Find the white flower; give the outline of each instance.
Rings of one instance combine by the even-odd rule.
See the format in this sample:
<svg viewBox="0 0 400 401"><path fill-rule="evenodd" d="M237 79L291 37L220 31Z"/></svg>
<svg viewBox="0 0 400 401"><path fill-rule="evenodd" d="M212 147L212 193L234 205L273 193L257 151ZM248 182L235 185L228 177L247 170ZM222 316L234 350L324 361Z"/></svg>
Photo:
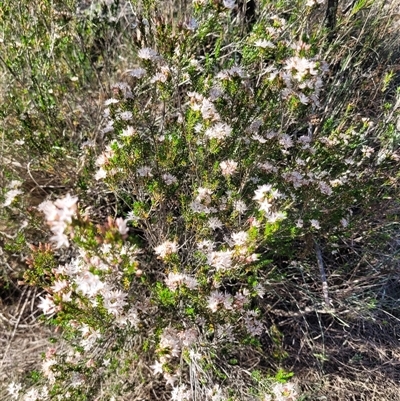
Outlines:
<svg viewBox="0 0 400 401"><path fill-rule="evenodd" d="M232 160L227 160L220 163L220 167L224 176L229 176L233 174L236 171L238 163Z"/></svg>
<svg viewBox="0 0 400 401"><path fill-rule="evenodd" d="M262 144L266 143L267 141L267 139L266 139L260 135L258 134L253 134L252 137L252 139L257 141Z"/></svg>
<svg viewBox="0 0 400 401"><path fill-rule="evenodd" d="M68 286L68 282L65 280L56 280L51 288L52 291L56 293L60 292L65 288Z"/></svg>
<svg viewBox="0 0 400 401"><path fill-rule="evenodd" d="M127 216L126 221L138 221L140 218L133 212L135 211L132 211L128 212Z"/></svg>
<svg viewBox="0 0 400 401"><path fill-rule="evenodd" d="M211 139L223 139L231 135L232 131L231 127L224 123L216 123L215 125L209 128L205 131L205 135Z"/></svg>
<svg viewBox="0 0 400 401"><path fill-rule="evenodd" d="M232 267L232 256L233 252L229 250L225 251L223 251L211 252L208 256L208 264L216 268L217 271L222 270L226 270Z"/></svg>
<svg viewBox="0 0 400 401"><path fill-rule="evenodd" d="M120 113L119 116L122 120L127 121L132 119L133 117L133 116L132 112L128 111L127 111Z"/></svg>
<svg viewBox="0 0 400 401"><path fill-rule="evenodd" d="M101 168L97 171L97 172L94 177L96 181L97 180L98 181L103 179L106 178L107 174L107 171L105 169Z"/></svg>
<svg viewBox="0 0 400 401"><path fill-rule="evenodd" d="M37 389L33 388L32 389L28 391L25 395L23 400L26 401L35 401L39 400L39 393Z"/></svg>
<svg viewBox="0 0 400 401"><path fill-rule="evenodd" d="M165 380L166 384L171 386L174 387L174 385L178 378L177 377L177 376L170 374L166 372L163 375L163 376Z"/></svg>
<svg viewBox="0 0 400 401"><path fill-rule="evenodd" d="M13 399L17 399L20 391L21 391L22 387L22 385L18 383L12 382L8 385L7 390L9 394Z"/></svg>
<svg viewBox="0 0 400 401"><path fill-rule="evenodd" d="M268 199L265 199L261 202L259 202L259 209L260 211L264 211L267 214L269 214L273 205L269 201Z"/></svg>
<svg viewBox="0 0 400 401"><path fill-rule="evenodd" d="M129 229L127 226L127 222L130 220L125 220L122 218L117 218L115 221L116 224L121 235L125 235L128 233Z"/></svg>
<svg viewBox="0 0 400 401"><path fill-rule="evenodd" d="M297 74L293 77L295 78L299 81L301 81L307 74L308 73L311 75L317 75L318 71L315 70L316 66L316 63L312 61L306 60L308 59L301 57L295 56L286 60L286 64L284 68L290 71L294 69L297 70Z"/></svg>
<svg viewBox="0 0 400 401"><path fill-rule="evenodd" d="M177 179L174 175L167 173L162 175L162 179L163 179L166 185L171 185L177 183Z"/></svg>
<svg viewBox="0 0 400 401"><path fill-rule="evenodd" d="M253 44L257 47L264 48L274 48L276 47L272 42L265 39L259 39Z"/></svg>
<svg viewBox="0 0 400 401"><path fill-rule="evenodd" d="M213 230L218 229L216 228L221 228L223 227L223 223L216 217L211 217L208 221L208 226Z"/></svg>
<svg viewBox="0 0 400 401"><path fill-rule="evenodd" d="M191 290L195 289L198 285L198 283L196 279L185 274L177 273L170 272L165 280L165 282L168 288L173 291L176 291L179 285L183 284L187 286Z"/></svg>
<svg viewBox="0 0 400 401"><path fill-rule="evenodd" d="M296 400L298 396L298 391L297 393L296 386L292 383L276 383L272 389L273 393L276 398L276 400L288 401L292 401Z"/></svg>
<svg viewBox="0 0 400 401"><path fill-rule="evenodd" d="M97 275L95 275L89 271L85 271L75 278L75 281L77 285L77 291L81 292L85 295L92 297L96 296L99 291L104 288L104 284Z"/></svg>
<svg viewBox="0 0 400 401"><path fill-rule="evenodd" d="M245 203L242 200L238 200L234 202L233 207L234 205L234 210L242 214L247 210L248 210L248 208Z"/></svg>
<svg viewBox="0 0 400 401"><path fill-rule="evenodd" d="M319 190L320 188L321 193L328 195L328 196L332 194L332 188L326 183L321 181L318 185L319 185Z"/></svg>
<svg viewBox="0 0 400 401"><path fill-rule="evenodd" d="M129 71L129 72L132 77L140 79L141 78L146 74L146 70L145 70L142 68L136 68Z"/></svg>
<svg viewBox="0 0 400 401"><path fill-rule="evenodd" d="M154 365L149 366L153 369L153 375L162 374L163 372L163 364L160 362L159 361L155 361Z"/></svg>
<svg viewBox="0 0 400 401"><path fill-rule="evenodd" d="M3 206L7 206L11 205L15 198L19 195L23 193L21 190L16 189L12 189L5 194L5 201L3 204Z"/></svg>
<svg viewBox="0 0 400 401"><path fill-rule="evenodd" d="M136 132L132 126L128 126L125 130L124 128L121 134L121 137L131 137L135 135L136 133Z"/></svg>
<svg viewBox="0 0 400 401"><path fill-rule="evenodd" d="M69 241L67 236L64 232L66 225L65 223L61 221L62 222L54 222L52 225L51 229L55 235L54 235L49 239L53 242L54 242L57 248L61 248L63 246L69 247Z"/></svg>
<svg viewBox="0 0 400 401"><path fill-rule="evenodd" d="M127 294L122 292L121 290L103 290L101 293L103 297L103 304L109 313L115 315L113 316L118 316L122 314L123 308L127 303L125 299L127 298Z"/></svg>
<svg viewBox="0 0 400 401"><path fill-rule="evenodd" d="M159 82L164 83L166 82L168 77L167 75L160 72L158 72L151 78L150 82L153 83Z"/></svg>
<svg viewBox="0 0 400 401"><path fill-rule="evenodd" d="M150 48L141 48L138 53L138 57L145 60L155 60L157 57L157 52L154 50Z"/></svg>
<svg viewBox="0 0 400 401"><path fill-rule="evenodd" d="M19 188L22 184L22 182L18 180L12 180L7 186L8 188L13 189Z"/></svg>
<svg viewBox="0 0 400 401"><path fill-rule="evenodd" d="M163 259L168 255L173 254L171 253L176 253L178 249L177 245L178 245L175 241L173 242L167 240L167 241L158 246L154 249L157 255L159 255L161 259Z"/></svg>
<svg viewBox="0 0 400 401"><path fill-rule="evenodd" d="M56 306L53 301L53 297L51 295L47 294L45 298L41 297L38 297L42 300L41 301L38 306L41 310L42 309L44 314L46 315L50 315L54 313L56 309Z"/></svg>
<svg viewBox="0 0 400 401"><path fill-rule="evenodd" d="M219 291L215 290L217 291L212 291L209 297L208 296L207 306L212 312L216 312L218 309L219 304L223 303L225 298L223 293Z"/></svg>
<svg viewBox="0 0 400 401"><path fill-rule="evenodd" d="M107 100L104 102L105 107L106 106L110 106L108 105L119 103L119 100L118 100L114 98L111 98Z"/></svg>
<svg viewBox="0 0 400 401"><path fill-rule="evenodd" d="M183 385L178 386L173 388L172 392L171 393L171 401L187 401L191 400L191 397L190 390L186 390L186 388L187 386L183 384Z"/></svg>
<svg viewBox="0 0 400 401"><path fill-rule="evenodd" d="M211 198L210 196L213 192L211 189L203 187L199 187L197 190L198 194L196 198L196 201L202 202L203 200L205 204L209 204L211 202Z"/></svg>
<svg viewBox="0 0 400 401"><path fill-rule="evenodd" d="M219 115L216 110L214 105L211 101L207 99L203 99L201 106L200 104L200 109L203 119L207 120L211 120L214 121L219 120Z"/></svg>
<svg viewBox="0 0 400 401"><path fill-rule="evenodd" d="M298 95L299 99L302 104L307 105L310 103L310 99L305 95L302 93L298 93Z"/></svg>
<svg viewBox="0 0 400 401"><path fill-rule="evenodd" d="M151 167L145 166L143 166L137 170L137 173L142 177L152 177L153 175L151 171L152 170Z"/></svg>
<svg viewBox="0 0 400 401"><path fill-rule="evenodd" d="M320 225L319 221L314 219L312 219L311 221L310 219L311 226L315 228L315 229L319 229L321 228Z"/></svg>
<svg viewBox="0 0 400 401"><path fill-rule="evenodd" d="M279 143L286 149L293 147L293 142L290 136L286 134L283 134L279 139Z"/></svg>
<svg viewBox="0 0 400 401"><path fill-rule="evenodd" d="M272 185L268 184L265 184L261 186L258 186L257 190L255 190L255 195L253 198L253 200L255 200L260 203L261 201L262 203L269 191L270 192L272 189Z"/></svg>
<svg viewBox="0 0 400 401"><path fill-rule="evenodd" d="M286 215L282 212L278 212L280 211L272 213L267 217L268 222L273 223L280 221L286 218Z"/></svg>
<svg viewBox="0 0 400 401"><path fill-rule="evenodd" d="M262 298L263 298L264 295L266 291L264 287L259 283L254 287L254 289L259 297Z"/></svg>
<svg viewBox="0 0 400 401"><path fill-rule="evenodd" d="M362 150L362 152L364 156L364 157L368 158L376 151L371 147L367 146L363 146L361 152Z"/></svg>
<svg viewBox="0 0 400 401"><path fill-rule="evenodd" d="M306 6L311 7L315 5L316 4L322 4L326 1L324 0L307 0L306 2Z"/></svg>
<svg viewBox="0 0 400 401"><path fill-rule="evenodd" d="M236 4L236 0L223 0L223 3L226 8L231 9L235 8Z"/></svg>
<svg viewBox="0 0 400 401"><path fill-rule="evenodd" d="M245 245L248 240L248 233L243 231L239 231L241 232L233 233L232 235L232 239L234 243L234 245L239 246Z"/></svg>
<svg viewBox="0 0 400 401"><path fill-rule="evenodd" d="M195 31L198 27L199 25L196 19L192 17L185 25L186 29L193 31Z"/></svg>

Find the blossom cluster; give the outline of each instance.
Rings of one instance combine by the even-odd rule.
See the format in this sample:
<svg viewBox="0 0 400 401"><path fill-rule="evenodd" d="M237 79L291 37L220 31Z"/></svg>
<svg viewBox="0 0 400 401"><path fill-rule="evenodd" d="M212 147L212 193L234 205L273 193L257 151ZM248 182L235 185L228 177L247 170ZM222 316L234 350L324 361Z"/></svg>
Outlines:
<svg viewBox="0 0 400 401"><path fill-rule="evenodd" d="M57 248L64 246L69 246L68 236L64 233L68 225L72 222L72 218L76 215L78 198L68 194L63 198L59 199L54 202L48 201L44 201L38 206L38 210L44 212L46 220L50 228L54 235L50 238L55 243Z"/></svg>

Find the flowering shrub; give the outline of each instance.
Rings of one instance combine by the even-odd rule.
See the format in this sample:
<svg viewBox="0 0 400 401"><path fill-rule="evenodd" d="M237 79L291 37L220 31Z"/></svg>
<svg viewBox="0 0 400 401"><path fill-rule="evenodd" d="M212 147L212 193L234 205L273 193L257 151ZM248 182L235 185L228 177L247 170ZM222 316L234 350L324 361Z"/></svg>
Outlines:
<svg viewBox="0 0 400 401"><path fill-rule="evenodd" d="M284 279L286 263L308 257L315 244L325 241L329 247L340 233L346 235L351 226L354 205L374 198L377 185L386 179L386 172L397 158L395 150L389 147L384 125L377 129L369 117L354 119L348 113L349 103L335 119L323 114L332 89L332 72L329 64L330 50L323 51L325 35L311 18L307 27L301 25L322 1L296 2L298 9L288 18L284 7L260 1L259 17L248 33L243 28L243 19L235 1L193 1L190 17L175 24L160 17L153 3L145 0L140 9L145 17L137 27L145 33L144 46L136 48L137 65L125 72L126 79L113 85L109 98L104 103L103 143L95 160L89 151L85 161L88 169L95 165L90 186L106 186L117 198L117 215L98 224L79 196L66 195L54 201L46 200L38 206L53 234L49 241L55 248L72 247L73 258L58 264L56 251L50 245L33 247L24 281L45 290L38 306L65 339L45 354L38 385L24 393L18 383L10 383L9 394L14 399L33 400L115 400L140 393L151 381L159 381L162 387L147 396L167 393L170 400L296 400L300 393L291 381L254 380L247 373L243 355L256 354L263 360L261 337L270 331L270 322L266 321L264 295L273 289L273 283ZM9 183L3 206L8 206L22 193L15 182ZM315 304L326 311L334 307L324 292ZM300 39L295 33L300 25L304 29Z"/></svg>

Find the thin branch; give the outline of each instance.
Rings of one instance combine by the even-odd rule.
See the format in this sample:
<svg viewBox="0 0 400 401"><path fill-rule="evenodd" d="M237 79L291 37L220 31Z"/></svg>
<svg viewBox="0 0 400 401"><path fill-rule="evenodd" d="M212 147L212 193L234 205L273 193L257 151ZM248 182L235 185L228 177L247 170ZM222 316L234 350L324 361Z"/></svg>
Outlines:
<svg viewBox="0 0 400 401"><path fill-rule="evenodd" d="M317 241L315 240L314 240L317 259L318 265L320 272L322 284L322 290L326 307L330 308L331 304L329 296L328 287L326 276L322 254L321 249Z"/></svg>

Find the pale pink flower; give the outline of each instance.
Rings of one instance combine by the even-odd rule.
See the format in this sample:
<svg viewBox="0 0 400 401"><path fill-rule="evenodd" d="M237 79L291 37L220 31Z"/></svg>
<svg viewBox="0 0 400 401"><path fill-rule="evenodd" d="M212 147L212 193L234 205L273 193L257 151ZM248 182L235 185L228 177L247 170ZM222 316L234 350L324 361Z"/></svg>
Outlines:
<svg viewBox="0 0 400 401"><path fill-rule="evenodd" d="M114 98L109 98L111 99L107 99L104 103L105 106L108 106L112 104L116 104L119 103L119 100L118 100Z"/></svg>
<svg viewBox="0 0 400 401"><path fill-rule="evenodd" d="M54 303L52 295L46 294L46 298L40 297L41 301L38 305L39 308L43 310L43 312L45 315L49 315L53 314L56 310L56 306Z"/></svg>
<svg viewBox="0 0 400 401"><path fill-rule="evenodd" d="M37 389L35 388L31 388L25 395L23 401L38 401L40 396L40 395Z"/></svg>
<svg viewBox="0 0 400 401"><path fill-rule="evenodd" d="M236 5L236 0L223 0L223 3L226 8L230 9L234 9Z"/></svg>
<svg viewBox="0 0 400 401"><path fill-rule="evenodd" d="M282 134L280 138L279 139L279 143L286 149L293 147L293 141L290 136L286 134Z"/></svg>
<svg viewBox="0 0 400 401"><path fill-rule="evenodd" d="M259 39L253 44L257 47L264 48L274 48L276 47L272 42L265 39Z"/></svg>
<svg viewBox="0 0 400 401"><path fill-rule="evenodd" d="M213 103L209 100L205 98L206 99L203 99L199 109L202 115L203 119L207 120L216 121L220 119L220 117Z"/></svg>
<svg viewBox="0 0 400 401"><path fill-rule="evenodd" d="M149 367L151 367L153 371L153 375L162 374L163 374L163 364L161 362L157 361L156 360L154 364Z"/></svg>
<svg viewBox="0 0 400 401"><path fill-rule="evenodd" d="M154 249L156 254L162 259L163 259L167 256L173 253L176 253L178 249L178 244L174 241L172 242L167 240L165 242L158 246Z"/></svg>
<svg viewBox="0 0 400 401"><path fill-rule="evenodd" d="M214 230L218 228L222 228L223 227L223 223L216 217L211 217L208 221L208 227Z"/></svg>
<svg viewBox="0 0 400 401"><path fill-rule="evenodd" d="M19 195L23 193L21 190L17 189L13 189L5 193L5 200L3 204L4 207L7 206L11 205L15 198Z"/></svg>
<svg viewBox="0 0 400 401"><path fill-rule="evenodd" d="M135 68L131 70L126 71L132 76L132 77L140 79L141 78L145 75L146 75L146 70L142 68Z"/></svg>
<svg viewBox="0 0 400 401"><path fill-rule="evenodd" d="M14 399L18 399L19 394L22 388L22 385L19 383L12 382L8 385L7 390L10 396Z"/></svg>
<svg viewBox="0 0 400 401"><path fill-rule="evenodd" d="M192 399L190 390L186 390L187 386L184 384L173 388L172 392L171 393L171 401L188 401Z"/></svg>
<svg viewBox="0 0 400 401"><path fill-rule="evenodd" d="M314 219L312 219L311 221L310 219L311 226L316 229L320 229L321 228L320 225L319 221Z"/></svg>
<svg viewBox="0 0 400 401"><path fill-rule="evenodd" d="M156 51L150 48L143 48L138 51L138 57L145 60L155 60L157 57L158 56Z"/></svg>
<svg viewBox="0 0 400 401"><path fill-rule="evenodd" d="M135 129L131 126L128 126L125 130L124 128L121 134L121 137L131 137L137 134L136 133Z"/></svg>
<svg viewBox="0 0 400 401"><path fill-rule="evenodd" d="M199 187L197 190L198 194L196 198L196 200L200 202L204 202L207 206L210 202L211 204L211 195L213 192L211 189L202 187Z"/></svg>
<svg viewBox="0 0 400 401"><path fill-rule="evenodd" d="M151 167L147 166L143 166L137 170L137 173L142 177L152 177L153 175L151 171L152 171Z"/></svg>
<svg viewBox="0 0 400 401"><path fill-rule="evenodd" d="M120 290L103 290L101 293L103 297L103 304L109 313L115 315L113 316L118 316L122 314L124 305L127 305L126 299L128 295Z"/></svg>
<svg viewBox="0 0 400 401"><path fill-rule="evenodd" d="M198 283L196 279L185 274L180 273L176 273L170 272L165 280L165 282L167 286L170 290L175 291L179 286L180 285L185 285L190 289L195 289L198 285Z"/></svg>
<svg viewBox="0 0 400 401"><path fill-rule="evenodd" d="M232 131L231 127L224 123L216 123L216 124L209 128L205 131L205 135L211 139L217 139L221 140L231 135Z"/></svg>
<svg viewBox="0 0 400 401"><path fill-rule="evenodd" d="M74 279L77 285L77 291L81 292L85 295L92 297L96 296L100 290L104 288L104 284L98 276L88 271L82 273Z"/></svg>
<svg viewBox="0 0 400 401"><path fill-rule="evenodd" d="M199 250L207 252L207 253L213 251L215 245L212 241L208 240L201 240L197 245L197 247Z"/></svg>
<svg viewBox="0 0 400 401"><path fill-rule="evenodd" d="M332 189L327 183L320 181L318 184L319 188L321 192L322 193L328 195L328 196L332 194Z"/></svg>
<svg viewBox="0 0 400 401"><path fill-rule="evenodd" d="M236 170L238 165L238 163L232 160L227 160L220 163L220 167L224 176L229 176L233 174Z"/></svg>
<svg viewBox="0 0 400 401"><path fill-rule="evenodd" d="M162 179L163 179L166 185L171 185L177 183L178 180L177 179L174 175L167 173L162 175Z"/></svg>
<svg viewBox="0 0 400 401"><path fill-rule="evenodd" d="M218 310L218 306L222 303L223 303L225 298L223 293L217 290L213 291L212 291L207 301L207 308L209 308L212 312L216 312Z"/></svg>
<svg viewBox="0 0 400 401"><path fill-rule="evenodd" d="M232 235L232 239L234 243L234 245L238 246L242 246L246 244L249 238L248 233L243 231L239 231L241 232L233 233Z"/></svg>
<svg viewBox="0 0 400 401"><path fill-rule="evenodd" d="M68 284L67 280L56 280L51 288L52 291L56 293L60 292L65 288L69 285Z"/></svg>
<svg viewBox="0 0 400 401"><path fill-rule="evenodd" d="M120 118L125 121L131 120L133 117L133 116L132 112L128 111L123 111L125 112L121 112L119 115Z"/></svg>
<svg viewBox="0 0 400 401"><path fill-rule="evenodd" d="M208 264L216 268L217 271L222 270L226 270L232 267L232 258L233 252L229 250L225 251L223 251L211 252L208 256Z"/></svg>
<svg viewBox="0 0 400 401"><path fill-rule="evenodd" d="M340 221L341 224L343 228L346 228L347 227L349 223L347 222L349 221L344 218L343 217Z"/></svg>
<svg viewBox="0 0 400 401"><path fill-rule="evenodd" d="M97 172L94 177L97 181L101 180L107 177L107 171L105 169L101 168L97 171Z"/></svg>
<svg viewBox="0 0 400 401"><path fill-rule="evenodd" d="M248 210L248 208L245 203L242 200L238 200L234 202L233 207L234 205L234 210L242 214L247 210Z"/></svg>
<svg viewBox="0 0 400 401"><path fill-rule="evenodd" d="M129 229L127 226L127 222L130 220L124 220L124 219L120 217L116 219L115 222L118 228L119 233L124 236L125 235L128 233Z"/></svg>

